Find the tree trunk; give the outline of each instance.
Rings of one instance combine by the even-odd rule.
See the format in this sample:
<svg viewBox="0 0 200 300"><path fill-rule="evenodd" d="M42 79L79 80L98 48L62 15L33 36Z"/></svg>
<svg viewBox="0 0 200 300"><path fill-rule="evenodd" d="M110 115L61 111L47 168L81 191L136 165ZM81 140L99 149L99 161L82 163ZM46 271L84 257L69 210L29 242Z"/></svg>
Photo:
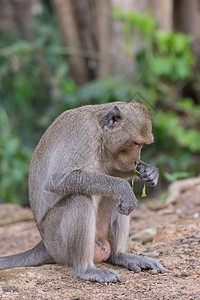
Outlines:
<svg viewBox="0 0 200 300"><path fill-rule="evenodd" d="M83 56L77 24L75 18L73 4L73 0L52 0L56 11L61 32L62 32L63 41L66 47L71 48L71 53L69 58L70 64L70 71L76 83L80 85L85 83L88 79L88 74L87 69L86 62Z"/></svg>
<svg viewBox="0 0 200 300"><path fill-rule="evenodd" d="M157 0L152 0L148 2L149 11L150 10L157 21L157 24L160 29L166 31L171 31L173 26L173 0L161 0L163 1Z"/></svg>
<svg viewBox="0 0 200 300"><path fill-rule="evenodd" d="M16 14L14 6L17 7L18 11L17 13L19 17L20 18L24 20L20 21L28 27L30 27L31 20L33 16L38 15L42 12L42 5L40 0L0 0L0 31L4 32L17 30L17 32L19 28L16 28ZM26 36L26 33L22 34Z"/></svg>
<svg viewBox="0 0 200 300"><path fill-rule="evenodd" d="M95 1L93 0L74 0L73 4L75 13L75 17L77 25L79 32L80 41L82 49L83 50L87 66L86 65L88 72L88 79L91 80L96 78L97 76L97 60L98 52L97 29L97 25L96 8Z"/></svg>
<svg viewBox="0 0 200 300"><path fill-rule="evenodd" d="M108 75L110 73L109 58L110 33L110 17L111 1L109 0L104 0L98 1L100 0L95 0L96 6L97 30L98 46L100 59L98 63L98 69L97 78L101 79Z"/></svg>
<svg viewBox="0 0 200 300"><path fill-rule="evenodd" d="M200 14L200 1L198 0L194 0L190 1L186 0L177 0L175 1L174 2L174 28L178 31L182 31L186 33L194 35L195 39L192 45L193 51L194 53L197 58L196 68L199 69L200 67Z"/></svg>
<svg viewBox="0 0 200 300"><path fill-rule="evenodd" d="M22 38L28 41L34 45L34 36L32 30L31 24L31 20L33 12L34 5L40 5L40 4L39 0L35 1L33 0L29 1L25 0L8 0L7 2L10 6L10 8L12 19L11 25L13 21L13 30L17 31L18 35ZM34 54L36 62L40 67L43 73L44 81L45 83L48 87L52 96L56 95L56 89L52 82L52 73L47 61L45 57L41 51L37 50L36 50ZM40 7L35 7L35 8L40 10Z"/></svg>
<svg viewBox="0 0 200 300"><path fill-rule="evenodd" d="M76 50L76 55L70 55L71 73L77 83L81 84L85 82L89 79L102 78L109 75L114 75L122 73L128 77L132 77L133 73L137 71L134 59L135 55L141 48L141 41L135 34L131 52L127 53L125 50L125 39L123 31L123 25L121 21L112 19L111 14L111 10L116 7L123 11L138 11L140 12L151 11L157 20L159 27L165 30L171 30L172 22L173 0L165 0L161 1L157 0L142 0L144 1L133 0L53 0L56 10L64 42L66 46Z"/></svg>
<svg viewBox="0 0 200 300"><path fill-rule="evenodd" d="M114 66L111 71L113 75L120 72L127 75L128 77L133 75L133 73L137 72L136 65L134 58L136 54L141 48L141 41L135 33L134 35L134 39L131 51L130 53L125 52L125 41L123 31L123 26L121 21L117 20L111 20L112 25L110 39L110 54L115 60ZM141 0L143 1L135 0L112 0L112 8L118 8L122 11L132 11L145 12L150 11L155 18L157 22L158 27L169 32L172 28L172 22L173 4L173 0L150 0Z"/></svg>
<svg viewBox="0 0 200 300"><path fill-rule="evenodd" d="M190 1L186 0L178 0L174 1L174 26L175 30L184 32L188 34L192 34L194 36L194 40L192 44L192 49L194 54L196 58L195 70L198 71L200 67L200 12L200 1L198 0L194 0ZM188 85L184 91L186 97L187 96L192 95L196 102L200 104L200 94L199 90L195 90L192 85Z"/></svg>

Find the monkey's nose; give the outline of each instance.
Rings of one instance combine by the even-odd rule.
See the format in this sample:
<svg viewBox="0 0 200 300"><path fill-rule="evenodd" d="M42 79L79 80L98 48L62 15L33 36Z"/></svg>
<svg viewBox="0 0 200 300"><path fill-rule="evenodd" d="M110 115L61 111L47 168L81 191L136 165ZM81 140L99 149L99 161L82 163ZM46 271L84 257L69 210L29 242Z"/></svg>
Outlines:
<svg viewBox="0 0 200 300"><path fill-rule="evenodd" d="M135 161L134 163L135 165L135 167L136 169L139 162Z"/></svg>

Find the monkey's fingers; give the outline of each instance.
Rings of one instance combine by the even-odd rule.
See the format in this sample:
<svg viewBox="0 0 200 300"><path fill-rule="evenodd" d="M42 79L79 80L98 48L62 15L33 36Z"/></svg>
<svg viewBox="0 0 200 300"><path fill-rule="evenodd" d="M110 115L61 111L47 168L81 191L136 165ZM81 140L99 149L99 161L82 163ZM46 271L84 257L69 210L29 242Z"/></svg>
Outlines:
<svg viewBox="0 0 200 300"><path fill-rule="evenodd" d="M145 166L141 164L138 164L136 171L137 170L140 174L141 172L141 174L145 172Z"/></svg>
<svg viewBox="0 0 200 300"><path fill-rule="evenodd" d="M140 180L144 181L145 182L149 185L151 186L155 186L157 184L158 178L159 177L158 174L157 170L151 169L147 169L145 172L140 175Z"/></svg>
<svg viewBox="0 0 200 300"><path fill-rule="evenodd" d="M160 273L164 273L167 271L164 268L158 261L151 258L140 255L137 255L131 254L130 258L129 256L130 263L129 267L132 266L132 271L136 272L135 270L139 269L140 268L142 270L147 270L154 269L158 271ZM132 260L131 258L132 255Z"/></svg>
<svg viewBox="0 0 200 300"><path fill-rule="evenodd" d="M163 274L164 272L165 274L166 270L164 268L158 261L154 260L154 261L149 264L150 263L146 263L145 266L147 270L154 269L158 271L158 272ZM144 267L143 269L145 269Z"/></svg>
<svg viewBox="0 0 200 300"><path fill-rule="evenodd" d="M117 254L115 257L111 257L111 262L112 264L121 266L126 268L136 273L141 272L139 271L146 270L155 269L160 273L165 273L166 271L164 268L158 261L151 258L140 255L138 255L130 253L119 253L121 254Z"/></svg>
<svg viewBox="0 0 200 300"><path fill-rule="evenodd" d="M121 281L119 275L114 271L110 269L101 269L94 267L90 268L89 268L84 272L80 274L77 274L77 278L78 277L81 279L87 280L94 281L102 283L107 282L119 282Z"/></svg>

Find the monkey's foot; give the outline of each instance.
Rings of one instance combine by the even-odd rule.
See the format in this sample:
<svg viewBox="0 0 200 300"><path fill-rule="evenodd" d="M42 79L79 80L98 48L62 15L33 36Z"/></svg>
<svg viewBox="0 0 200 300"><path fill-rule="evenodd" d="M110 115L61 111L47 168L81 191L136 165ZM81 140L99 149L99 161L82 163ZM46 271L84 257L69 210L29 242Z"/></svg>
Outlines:
<svg viewBox="0 0 200 300"><path fill-rule="evenodd" d="M117 273L110 269L102 269L94 267L90 267L92 268L87 268L87 270L82 272L79 270L78 272L74 271L76 276L81 279L85 280L94 281L102 283L107 282L119 282L121 281L119 276Z"/></svg>
<svg viewBox="0 0 200 300"><path fill-rule="evenodd" d="M143 270L156 269L159 273L163 273L166 272L163 266L157 261L151 258L146 257L129 253L120 253L116 255L111 255L110 259L107 261L111 264L121 266L126 268L137 273Z"/></svg>

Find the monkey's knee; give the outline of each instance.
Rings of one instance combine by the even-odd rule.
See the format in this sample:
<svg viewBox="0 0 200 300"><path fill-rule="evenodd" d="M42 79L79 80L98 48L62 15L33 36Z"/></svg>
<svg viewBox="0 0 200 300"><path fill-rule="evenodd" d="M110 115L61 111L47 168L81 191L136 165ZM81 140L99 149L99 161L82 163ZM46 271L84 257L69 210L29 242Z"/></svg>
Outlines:
<svg viewBox="0 0 200 300"><path fill-rule="evenodd" d="M102 241L98 241L95 243L94 254L94 261L95 263L99 263L99 262L108 260L109 256L110 258L111 250L110 245L108 241L106 240L105 239L102 243Z"/></svg>

